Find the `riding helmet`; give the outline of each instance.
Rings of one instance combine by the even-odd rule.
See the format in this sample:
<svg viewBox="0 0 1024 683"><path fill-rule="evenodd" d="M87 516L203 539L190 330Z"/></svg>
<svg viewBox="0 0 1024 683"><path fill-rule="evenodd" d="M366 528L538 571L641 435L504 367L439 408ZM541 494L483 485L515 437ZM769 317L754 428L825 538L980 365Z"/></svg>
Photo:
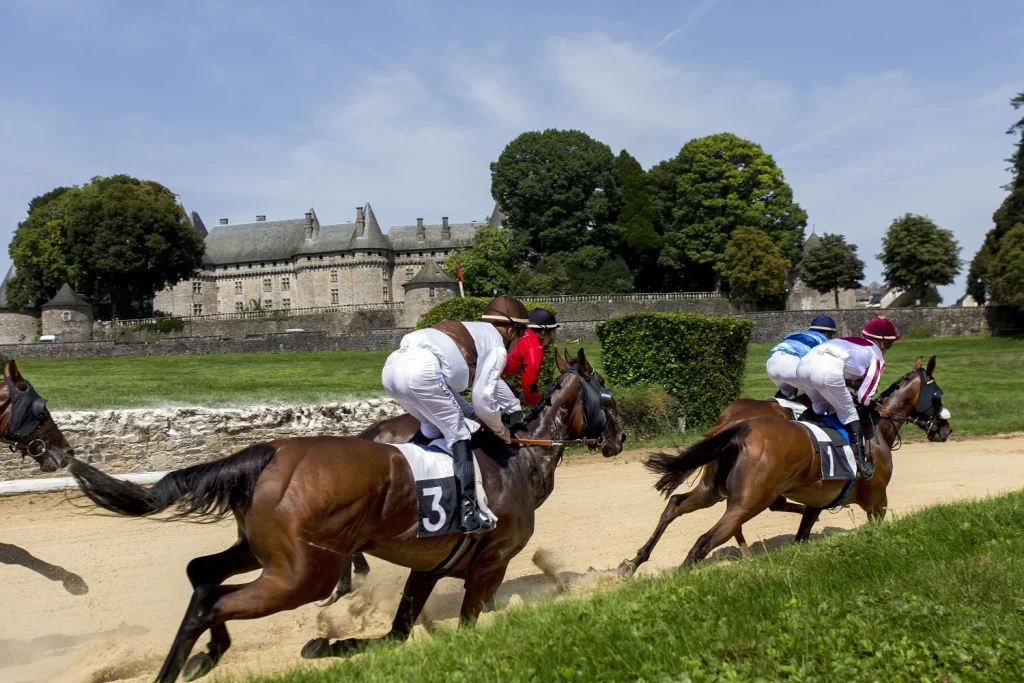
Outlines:
<svg viewBox="0 0 1024 683"><path fill-rule="evenodd" d="M834 332L837 330L837 326L835 322L831 317L824 315L819 315L813 319L808 329L826 332Z"/></svg>
<svg viewBox="0 0 1024 683"><path fill-rule="evenodd" d="M899 341L900 337L893 323L884 317L881 316L868 322L865 326L862 332L863 336L871 339L889 342Z"/></svg>
<svg viewBox="0 0 1024 683"><path fill-rule="evenodd" d="M481 319L496 325L524 328L529 322L527 310L519 300L511 296L503 295L495 298L485 307Z"/></svg>
<svg viewBox="0 0 1024 683"><path fill-rule="evenodd" d="M528 326L530 329L547 331L557 329L558 325L555 316L548 310L541 308L535 308L529 312L529 322Z"/></svg>

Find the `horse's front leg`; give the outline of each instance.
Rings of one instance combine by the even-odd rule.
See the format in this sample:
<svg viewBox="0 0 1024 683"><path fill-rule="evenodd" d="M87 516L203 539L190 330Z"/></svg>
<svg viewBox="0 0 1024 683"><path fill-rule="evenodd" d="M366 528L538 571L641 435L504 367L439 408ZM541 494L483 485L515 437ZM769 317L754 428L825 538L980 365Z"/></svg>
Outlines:
<svg viewBox="0 0 1024 683"><path fill-rule="evenodd" d="M490 565L484 560L479 560L466 581L466 590L460 613L460 625L474 625L485 605L491 602L503 580L507 569L507 563L498 565Z"/></svg>

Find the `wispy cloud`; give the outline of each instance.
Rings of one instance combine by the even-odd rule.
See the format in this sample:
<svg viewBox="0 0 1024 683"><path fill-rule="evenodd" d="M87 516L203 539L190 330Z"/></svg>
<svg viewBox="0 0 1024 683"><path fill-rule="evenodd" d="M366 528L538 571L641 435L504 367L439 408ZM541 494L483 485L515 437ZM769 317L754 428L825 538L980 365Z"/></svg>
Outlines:
<svg viewBox="0 0 1024 683"><path fill-rule="evenodd" d="M801 141L783 149L777 154L780 156L786 156L805 149L812 146L818 142L831 136L859 122L871 114L871 110L864 110L817 133Z"/></svg>
<svg viewBox="0 0 1024 683"><path fill-rule="evenodd" d="M649 52L653 52L661 47L670 41L678 35L689 29L698 22L701 18L715 7L722 0L701 0L691 12L682 25L666 34L661 40L649 49Z"/></svg>

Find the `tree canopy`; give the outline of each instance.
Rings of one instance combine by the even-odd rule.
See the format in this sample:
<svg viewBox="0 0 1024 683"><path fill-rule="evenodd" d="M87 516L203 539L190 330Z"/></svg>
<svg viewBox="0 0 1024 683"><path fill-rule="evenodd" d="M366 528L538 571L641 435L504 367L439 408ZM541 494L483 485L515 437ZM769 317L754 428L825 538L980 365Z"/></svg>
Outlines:
<svg viewBox="0 0 1024 683"><path fill-rule="evenodd" d="M960 270L962 263L959 257L960 247L950 230L939 228L930 218L908 213L893 221L883 239L882 252L877 256L884 266L883 275L888 285L893 288L923 291L930 286L938 286L951 284Z"/></svg>
<svg viewBox="0 0 1024 683"><path fill-rule="evenodd" d="M514 243L519 256L534 263L541 254L572 251L590 243L599 243L613 224L617 211L618 197L613 170L615 157L608 146L579 131L548 129L542 132L525 132L510 142L491 166L491 193L505 214L507 227L515 237Z"/></svg>
<svg viewBox="0 0 1024 683"><path fill-rule="evenodd" d="M743 226L735 229L725 249L724 264L730 274L729 285L733 297L739 301L751 304L763 303L769 300L781 297L788 290L786 281L791 262L783 256L782 251L764 231L756 227Z"/></svg>
<svg viewBox="0 0 1024 683"><path fill-rule="evenodd" d="M473 246L455 249L445 261L442 267L451 276L456 277L456 266L460 266L463 274L465 291L468 296L493 296L493 292L506 293L511 292L515 273L513 255L512 234L508 231L485 223L477 226Z"/></svg>
<svg viewBox="0 0 1024 683"><path fill-rule="evenodd" d="M175 195L158 182L138 180L123 174L107 178L97 177L80 187L59 188L31 201L28 218L19 225L9 250L18 272L9 288L9 301L18 306L44 304L66 281L77 292L90 298L100 315L134 316L156 292L192 275L201 265L204 246L202 239L191 227Z"/></svg>
<svg viewBox="0 0 1024 683"><path fill-rule="evenodd" d="M717 281L730 280L730 271L725 259L725 250L734 230L742 226L755 227L763 231L780 250L783 257L793 262L799 259L807 217L806 212L794 201L792 191L774 160L758 145L726 132L693 140L686 144L675 158L651 170L655 211L665 223L660 264L684 273L690 288L713 289Z"/></svg>
<svg viewBox="0 0 1024 683"><path fill-rule="evenodd" d="M806 251L803 256L800 268L800 278L805 284L821 294L830 292L834 293L835 307L839 309L839 290L859 288L864 275L865 263L858 257L856 245L848 244L843 235L826 233L820 238L819 243Z"/></svg>
<svg viewBox="0 0 1024 683"><path fill-rule="evenodd" d="M1009 230L1000 240L999 249L993 258L991 270L991 291L993 299L1000 303L1024 307L1024 222Z"/></svg>
<svg viewBox="0 0 1024 683"><path fill-rule="evenodd" d="M657 216L653 201L648 191L647 175L638 161L623 149L614 162L614 174L622 202L622 208L617 217L618 237L621 246L620 253L628 267L635 275L637 283L641 288L650 291L660 284L653 270L657 267L657 259L663 242L655 227Z"/></svg>

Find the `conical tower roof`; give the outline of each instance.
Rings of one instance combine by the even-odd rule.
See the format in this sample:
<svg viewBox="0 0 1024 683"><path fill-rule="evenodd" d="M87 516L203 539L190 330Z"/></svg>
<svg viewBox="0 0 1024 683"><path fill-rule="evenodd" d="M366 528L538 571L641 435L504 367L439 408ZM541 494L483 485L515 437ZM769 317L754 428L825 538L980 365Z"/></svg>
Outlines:
<svg viewBox="0 0 1024 683"><path fill-rule="evenodd" d="M43 305L43 308L58 307L83 306L90 306L89 302L82 297L75 293L68 283L65 283L55 295L47 303Z"/></svg>
<svg viewBox="0 0 1024 683"><path fill-rule="evenodd" d="M415 276L402 285L406 287L413 285L446 285L454 283L456 280L446 273L432 260L427 260L425 264Z"/></svg>
<svg viewBox="0 0 1024 683"><path fill-rule="evenodd" d="M352 250L392 250L392 245L382 232L379 224L368 201L364 207L363 215L364 223L364 232L360 238L354 231L348 248Z"/></svg>

